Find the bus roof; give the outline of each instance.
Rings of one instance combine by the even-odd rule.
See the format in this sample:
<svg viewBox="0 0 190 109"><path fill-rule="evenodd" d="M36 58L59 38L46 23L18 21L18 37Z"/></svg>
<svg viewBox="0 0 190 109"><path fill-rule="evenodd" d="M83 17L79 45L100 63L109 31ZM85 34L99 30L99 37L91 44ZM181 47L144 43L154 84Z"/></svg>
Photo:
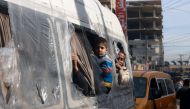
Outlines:
<svg viewBox="0 0 190 109"><path fill-rule="evenodd" d="M31 9L35 11L37 11L56 17L66 20L74 24L88 28L95 31L96 32L101 36L110 36L123 40L125 37L118 19L117 18L115 14L114 14L108 9L102 6L100 2L97 0L27 0L27 2L24 0L5 0L11 3Z"/></svg>

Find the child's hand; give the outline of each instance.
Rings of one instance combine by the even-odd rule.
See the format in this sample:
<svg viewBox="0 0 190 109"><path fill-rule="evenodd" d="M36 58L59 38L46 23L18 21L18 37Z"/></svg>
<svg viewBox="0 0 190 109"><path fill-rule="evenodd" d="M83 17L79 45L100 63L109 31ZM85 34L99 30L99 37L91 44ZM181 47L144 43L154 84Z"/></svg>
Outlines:
<svg viewBox="0 0 190 109"><path fill-rule="evenodd" d="M78 56L74 53L72 53L72 55L73 67L75 71L78 71L78 64L77 66L78 62Z"/></svg>
<svg viewBox="0 0 190 109"><path fill-rule="evenodd" d="M115 64L117 69L120 70L122 67L123 66L122 63L121 63L118 61L117 60Z"/></svg>

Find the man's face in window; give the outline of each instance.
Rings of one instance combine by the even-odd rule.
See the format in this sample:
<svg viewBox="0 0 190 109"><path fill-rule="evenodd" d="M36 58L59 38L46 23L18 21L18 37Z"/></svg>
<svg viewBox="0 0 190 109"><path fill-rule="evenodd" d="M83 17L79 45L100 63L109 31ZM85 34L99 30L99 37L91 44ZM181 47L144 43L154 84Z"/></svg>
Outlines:
<svg viewBox="0 0 190 109"><path fill-rule="evenodd" d="M123 66L125 61L125 54L121 52L120 53L119 51L117 60L121 66Z"/></svg>

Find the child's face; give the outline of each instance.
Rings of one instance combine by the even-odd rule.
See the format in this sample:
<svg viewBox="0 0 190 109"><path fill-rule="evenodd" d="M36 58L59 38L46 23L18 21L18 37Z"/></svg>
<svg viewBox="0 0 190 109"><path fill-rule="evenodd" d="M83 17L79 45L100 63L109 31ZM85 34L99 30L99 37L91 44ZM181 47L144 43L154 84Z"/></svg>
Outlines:
<svg viewBox="0 0 190 109"><path fill-rule="evenodd" d="M107 49L104 44L99 43L101 44L97 45L96 50L96 54L100 56L103 55L105 55L107 53Z"/></svg>

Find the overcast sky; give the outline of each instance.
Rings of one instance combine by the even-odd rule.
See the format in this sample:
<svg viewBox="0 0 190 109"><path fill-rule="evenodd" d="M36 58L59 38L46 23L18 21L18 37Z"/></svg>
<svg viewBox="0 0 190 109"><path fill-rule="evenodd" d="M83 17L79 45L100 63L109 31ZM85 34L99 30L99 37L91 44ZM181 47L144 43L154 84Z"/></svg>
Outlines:
<svg viewBox="0 0 190 109"><path fill-rule="evenodd" d="M165 60L170 60L168 61L175 60L179 60L179 55L181 54L185 55L183 56L183 60L187 60L187 59L190 55L190 0L162 0L163 18L163 35L164 39L163 40L164 46Z"/></svg>

